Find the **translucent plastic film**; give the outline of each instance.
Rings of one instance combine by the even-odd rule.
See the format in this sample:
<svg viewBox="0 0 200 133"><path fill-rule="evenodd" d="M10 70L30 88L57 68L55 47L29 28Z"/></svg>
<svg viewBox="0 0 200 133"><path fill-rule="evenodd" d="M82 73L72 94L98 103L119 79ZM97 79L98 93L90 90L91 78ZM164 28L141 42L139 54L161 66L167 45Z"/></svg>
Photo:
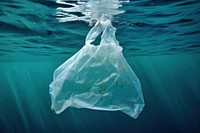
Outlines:
<svg viewBox="0 0 200 133"><path fill-rule="evenodd" d="M126 61L122 53L122 47L120 46L115 38L115 34L116 30L112 25L110 20L103 20L101 21L97 21L96 25L91 29L86 38L86 44L74 55L54 71L53 81L50 85L50 93L52 101L52 108L56 113L60 113L68 107L85 108L98 110L117 111L121 111L134 118L137 118L144 106L143 96L140 83L138 79ZM101 39L100 45L96 46L91 44L95 39L102 31L103 33Z"/></svg>

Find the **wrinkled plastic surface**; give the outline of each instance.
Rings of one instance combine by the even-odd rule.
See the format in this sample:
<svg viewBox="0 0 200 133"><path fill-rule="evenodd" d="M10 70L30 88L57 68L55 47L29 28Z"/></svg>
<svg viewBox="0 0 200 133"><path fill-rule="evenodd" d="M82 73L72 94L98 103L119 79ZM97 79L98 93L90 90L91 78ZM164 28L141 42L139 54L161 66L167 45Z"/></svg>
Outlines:
<svg viewBox="0 0 200 133"><path fill-rule="evenodd" d="M55 70L54 74L53 81L50 85L50 93L52 101L52 105L51 107L56 113L60 113L68 107L85 108L99 110L116 111L118 110L123 112L136 119L144 107L144 102L140 83L138 79L126 61L122 53L122 47L118 45L115 35L116 29L112 26L110 21L106 21L104 22L97 22L95 26L91 30L88 34L86 38L86 44L74 55ZM95 39L102 31L103 33L101 39L100 45L96 46L91 44Z"/></svg>

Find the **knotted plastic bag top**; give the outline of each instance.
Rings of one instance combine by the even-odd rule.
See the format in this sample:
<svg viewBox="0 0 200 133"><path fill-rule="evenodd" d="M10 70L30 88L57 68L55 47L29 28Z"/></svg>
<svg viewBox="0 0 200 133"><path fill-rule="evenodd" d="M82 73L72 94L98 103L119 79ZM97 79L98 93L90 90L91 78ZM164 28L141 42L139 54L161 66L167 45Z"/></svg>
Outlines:
<svg viewBox="0 0 200 133"><path fill-rule="evenodd" d="M51 108L58 114L65 110L67 107L84 108L98 110L117 111L121 111L130 116L136 119L144 107L144 102L140 83L138 79L126 61L122 53L122 47L118 43L115 37L116 29L112 25L110 20L103 17L101 20L96 22L95 26L91 29L86 38L85 44L79 51L60 66L54 71L53 81L50 85L50 94L52 102ZM92 44L92 43L100 33L102 33L100 45L96 46Z"/></svg>

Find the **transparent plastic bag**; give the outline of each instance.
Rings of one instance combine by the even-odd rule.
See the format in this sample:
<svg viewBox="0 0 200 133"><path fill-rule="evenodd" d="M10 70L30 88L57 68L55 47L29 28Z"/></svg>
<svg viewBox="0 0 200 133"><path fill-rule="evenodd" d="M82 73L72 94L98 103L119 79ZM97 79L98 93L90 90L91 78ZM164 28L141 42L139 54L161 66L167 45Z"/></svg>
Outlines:
<svg viewBox="0 0 200 133"><path fill-rule="evenodd" d="M50 85L50 93L52 101L52 105L51 107L56 113L60 113L68 107L85 108L99 110L116 111L118 110L123 112L136 119L144 107L144 102L140 83L138 79L126 61L122 53L122 47L120 46L115 38L115 34L116 30L112 25L110 20L102 21L103 22L98 21L95 26L91 29L86 38L86 44L74 55L54 71L53 81ZM101 40L100 45L96 46L91 44L102 31Z"/></svg>

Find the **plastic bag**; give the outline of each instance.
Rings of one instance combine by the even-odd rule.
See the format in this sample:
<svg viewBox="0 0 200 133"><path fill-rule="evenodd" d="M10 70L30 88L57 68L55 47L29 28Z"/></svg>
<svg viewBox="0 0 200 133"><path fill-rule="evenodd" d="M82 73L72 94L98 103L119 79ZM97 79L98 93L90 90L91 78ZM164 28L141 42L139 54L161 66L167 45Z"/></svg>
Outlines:
<svg viewBox="0 0 200 133"><path fill-rule="evenodd" d="M91 29L86 38L86 42L85 46L74 55L54 71L53 81L50 85L50 93L52 101L52 105L51 108L58 114L64 110L69 107L84 108L99 110L116 111L118 110L123 112L136 119L144 107L144 102L140 83L138 79L126 61L122 53L122 47L120 46L115 38L115 34L116 30L112 25L110 19L105 21L98 21L95 26ZM91 44L95 39L102 31L101 40L100 45L96 46Z"/></svg>

